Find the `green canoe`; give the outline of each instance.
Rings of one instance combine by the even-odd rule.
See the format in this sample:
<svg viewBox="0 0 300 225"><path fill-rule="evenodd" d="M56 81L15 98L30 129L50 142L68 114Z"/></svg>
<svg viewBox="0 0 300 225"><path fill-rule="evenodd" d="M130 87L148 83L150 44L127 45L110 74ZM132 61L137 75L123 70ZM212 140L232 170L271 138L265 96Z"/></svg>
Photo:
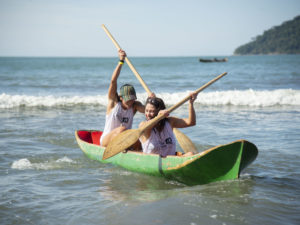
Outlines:
<svg viewBox="0 0 300 225"><path fill-rule="evenodd" d="M157 176L162 176L168 179L175 180L188 185L206 184L212 182L226 180L230 180L238 178L243 170L252 162L257 158L258 151L255 145L245 140L240 140L224 145L214 147L192 156L182 157L184 156L168 156L163 158L156 154L145 154L141 152L132 151L128 151L125 153L120 153L106 160L102 160L102 156L105 149L99 145L99 140L102 133L101 131L79 130L75 132L75 134L78 144L87 157L105 163L110 163L127 169L131 171Z"/></svg>

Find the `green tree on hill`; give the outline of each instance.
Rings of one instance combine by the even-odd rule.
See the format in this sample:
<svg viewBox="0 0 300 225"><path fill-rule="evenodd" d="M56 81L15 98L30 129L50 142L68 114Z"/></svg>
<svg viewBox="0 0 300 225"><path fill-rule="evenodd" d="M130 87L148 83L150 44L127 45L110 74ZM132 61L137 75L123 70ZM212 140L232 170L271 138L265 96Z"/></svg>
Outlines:
<svg viewBox="0 0 300 225"><path fill-rule="evenodd" d="M233 53L238 55L255 54L300 54L300 16L296 16L293 20L284 22L282 25L274 27L264 32L263 35L259 35L250 42L237 48Z"/></svg>

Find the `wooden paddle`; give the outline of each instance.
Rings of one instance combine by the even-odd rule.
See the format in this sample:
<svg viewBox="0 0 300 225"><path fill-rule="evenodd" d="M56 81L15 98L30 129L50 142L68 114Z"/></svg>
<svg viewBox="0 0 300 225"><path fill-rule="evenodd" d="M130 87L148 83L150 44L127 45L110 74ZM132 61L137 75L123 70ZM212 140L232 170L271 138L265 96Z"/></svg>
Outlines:
<svg viewBox="0 0 300 225"><path fill-rule="evenodd" d="M130 129L123 132L118 135L110 142L106 148L106 149L103 154L103 158L102 159L104 160L113 156L126 149L135 143L139 138L144 131L145 130L150 127L164 118L165 118L165 114L159 114L159 115L145 124L144 126L137 129ZM226 72L218 76L201 87L194 92L198 93L200 92L227 74ZM190 99L190 96L186 96L186 97L176 104L168 109L170 113L176 109Z"/></svg>
<svg viewBox="0 0 300 225"><path fill-rule="evenodd" d="M133 66L129 59L127 58L129 57L125 57L125 60L128 65L133 72L134 74L140 82L141 84L148 94L151 93L152 93L147 86L139 74ZM118 50L122 49L121 48L114 38L105 26L106 25L102 24L102 27L106 33L110 38Z"/></svg>
<svg viewBox="0 0 300 225"><path fill-rule="evenodd" d="M198 152L195 146L191 140L183 133L176 128L173 128L174 133L179 144L185 153L190 152L196 153ZM140 82L143 87L146 91L148 95L148 96L152 93L146 84L128 58L127 56L125 59L125 60L128 65L134 74ZM116 48L119 50L121 49L120 45L117 42L112 35L108 30L104 24L103 23L102 27L106 33L112 41Z"/></svg>

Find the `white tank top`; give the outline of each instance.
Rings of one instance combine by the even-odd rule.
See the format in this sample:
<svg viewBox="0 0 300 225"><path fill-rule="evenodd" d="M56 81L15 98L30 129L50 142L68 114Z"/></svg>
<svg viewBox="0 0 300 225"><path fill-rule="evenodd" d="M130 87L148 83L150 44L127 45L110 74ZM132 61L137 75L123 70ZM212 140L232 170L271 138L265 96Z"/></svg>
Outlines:
<svg viewBox="0 0 300 225"><path fill-rule="evenodd" d="M131 129L132 127L133 118L134 114L133 112L133 108L127 109L127 110L122 108L121 102L118 102L115 107L111 110L110 114L106 115L106 118L104 130L102 136L101 134L100 142L100 144L104 137L114 129L118 127L123 126L127 128L125 129Z"/></svg>
<svg viewBox="0 0 300 225"><path fill-rule="evenodd" d="M164 127L164 129L160 132L155 128L152 129L151 132L149 139L142 143L143 152L146 153L152 153L162 155L160 156L165 157L168 155L175 155L176 153L176 140L171 126L167 120Z"/></svg>

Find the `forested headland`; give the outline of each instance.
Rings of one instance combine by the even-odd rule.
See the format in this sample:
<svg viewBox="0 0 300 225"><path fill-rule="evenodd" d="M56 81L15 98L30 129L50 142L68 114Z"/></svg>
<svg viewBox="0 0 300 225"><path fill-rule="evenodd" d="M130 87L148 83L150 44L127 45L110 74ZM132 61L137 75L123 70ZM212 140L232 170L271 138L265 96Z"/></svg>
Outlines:
<svg viewBox="0 0 300 225"><path fill-rule="evenodd" d="M252 41L235 49L234 54L237 55L263 54L300 54L300 16L296 16L293 20L287 21L282 24L278 26L275 26L254 38Z"/></svg>

